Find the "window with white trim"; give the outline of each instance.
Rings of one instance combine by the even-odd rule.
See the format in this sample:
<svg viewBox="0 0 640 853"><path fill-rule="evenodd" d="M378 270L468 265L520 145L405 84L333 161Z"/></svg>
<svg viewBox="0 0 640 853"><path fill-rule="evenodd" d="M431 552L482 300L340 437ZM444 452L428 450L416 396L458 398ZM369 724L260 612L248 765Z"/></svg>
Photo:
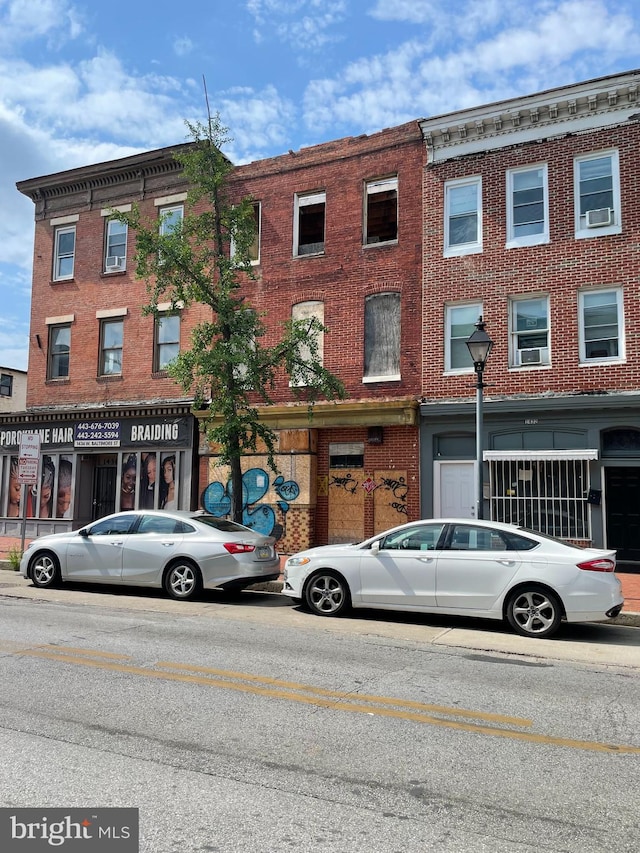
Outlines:
<svg viewBox="0 0 640 853"><path fill-rule="evenodd" d="M56 228L54 242L54 272L53 279L57 281L72 278L74 273L75 245L76 241L76 226L73 225Z"/></svg>
<svg viewBox="0 0 640 853"><path fill-rule="evenodd" d="M621 287L604 290L584 290L579 292L579 316L580 362L585 363L620 360L624 357L623 318L623 301Z"/></svg>
<svg viewBox="0 0 640 853"><path fill-rule="evenodd" d="M400 295L397 291L366 296L365 302L364 382L400 380L400 354L401 326Z"/></svg>
<svg viewBox="0 0 640 853"><path fill-rule="evenodd" d="M71 324L67 323L63 324L49 326L48 359L48 379L65 379L69 377L70 346L71 330Z"/></svg>
<svg viewBox="0 0 640 853"><path fill-rule="evenodd" d="M10 374L6 374L2 373L0 376L0 396L5 397L11 397L13 392L13 376Z"/></svg>
<svg viewBox="0 0 640 853"><path fill-rule="evenodd" d="M574 161L575 225L575 237L580 238L597 237L621 232L621 215L619 161L618 151L614 150L578 157Z"/></svg>
<svg viewBox="0 0 640 853"><path fill-rule="evenodd" d="M105 272L122 271L126 269L127 224L116 220L107 220L106 225L105 248Z"/></svg>
<svg viewBox="0 0 640 853"><path fill-rule="evenodd" d="M450 181L445 184L445 223L444 256L450 256L482 252L482 184L480 176Z"/></svg>
<svg viewBox="0 0 640 853"><path fill-rule="evenodd" d="M445 311L445 372L473 372L473 363L466 342L475 329L475 325L483 312L482 302L470 303L446 306Z"/></svg>
<svg viewBox="0 0 640 853"><path fill-rule="evenodd" d="M103 376L116 375L122 375L123 331L124 325L122 319L101 320L100 331L100 354L99 375Z"/></svg>
<svg viewBox="0 0 640 853"><path fill-rule="evenodd" d="M294 201L294 219L293 252L294 256L302 256L312 254L320 254L324 252L325 244L325 219L326 193L323 191L309 194L296 194Z"/></svg>
<svg viewBox="0 0 640 853"><path fill-rule="evenodd" d="M366 182L366 189L364 235L364 244L368 245L392 242L398 240L398 176Z"/></svg>
<svg viewBox="0 0 640 853"><path fill-rule="evenodd" d="M179 353L180 345L180 316L177 314L160 314L156 317L155 326L154 372L160 372L166 370L168 365L176 358Z"/></svg>
<svg viewBox="0 0 640 853"><path fill-rule="evenodd" d="M548 184L546 163L535 166L529 166L507 171L507 248L540 244L549 241Z"/></svg>
<svg viewBox="0 0 640 853"><path fill-rule="evenodd" d="M548 296L515 298L511 300L510 324L511 340L511 356L510 363L512 367L519 367L545 365L550 363L549 348L549 300Z"/></svg>
<svg viewBox="0 0 640 853"><path fill-rule="evenodd" d="M182 223L184 216L184 206L180 204L163 207L159 208L160 223L159 232L162 236L170 234Z"/></svg>

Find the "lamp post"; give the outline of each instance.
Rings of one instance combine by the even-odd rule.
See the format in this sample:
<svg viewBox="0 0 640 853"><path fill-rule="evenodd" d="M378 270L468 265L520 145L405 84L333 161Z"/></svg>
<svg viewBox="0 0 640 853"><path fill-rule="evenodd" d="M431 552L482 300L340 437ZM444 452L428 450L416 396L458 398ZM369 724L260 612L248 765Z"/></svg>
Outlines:
<svg viewBox="0 0 640 853"><path fill-rule="evenodd" d="M471 335L466 342L473 363L476 376L476 441L477 487L476 516L479 520L483 518L483 460L482 456L483 450L483 390L486 386L483 381L483 373L493 342L485 331L485 324L481 315L475 325L476 329Z"/></svg>

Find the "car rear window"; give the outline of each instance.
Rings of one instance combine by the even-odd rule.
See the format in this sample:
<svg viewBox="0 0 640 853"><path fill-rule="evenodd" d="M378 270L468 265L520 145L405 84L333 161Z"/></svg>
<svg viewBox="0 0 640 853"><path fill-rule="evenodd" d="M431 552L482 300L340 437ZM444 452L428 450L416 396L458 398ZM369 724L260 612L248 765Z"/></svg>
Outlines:
<svg viewBox="0 0 640 853"><path fill-rule="evenodd" d="M220 518L213 516L203 516L194 516L193 520L223 532L234 533L246 533L250 531L244 526L224 518Z"/></svg>

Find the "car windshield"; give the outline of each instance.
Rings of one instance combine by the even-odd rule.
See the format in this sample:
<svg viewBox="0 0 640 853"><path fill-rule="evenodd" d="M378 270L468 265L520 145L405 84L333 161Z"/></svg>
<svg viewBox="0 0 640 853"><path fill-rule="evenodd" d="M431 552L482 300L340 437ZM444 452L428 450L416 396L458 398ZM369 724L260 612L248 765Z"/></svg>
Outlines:
<svg viewBox="0 0 640 853"><path fill-rule="evenodd" d="M244 533L253 532L249 528L224 518L219 518L214 516L202 515L195 515L191 518L200 523L204 524L222 532L235 533Z"/></svg>

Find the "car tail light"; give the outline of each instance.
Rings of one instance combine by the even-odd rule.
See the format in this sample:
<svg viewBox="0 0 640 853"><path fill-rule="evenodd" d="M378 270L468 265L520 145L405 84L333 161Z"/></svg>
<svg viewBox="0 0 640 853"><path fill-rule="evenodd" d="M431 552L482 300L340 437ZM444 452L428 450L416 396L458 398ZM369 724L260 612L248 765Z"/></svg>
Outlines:
<svg viewBox="0 0 640 853"><path fill-rule="evenodd" d="M248 553L255 551L255 546L241 543L231 542L233 543L225 543L223 547L231 554Z"/></svg>
<svg viewBox="0 0 640 853"><path fill-rule="evenodd" d="M616 566L615 561L607 558L600 558L578 563L577 567L582 570L600 572L613 572Z"/></svg>

